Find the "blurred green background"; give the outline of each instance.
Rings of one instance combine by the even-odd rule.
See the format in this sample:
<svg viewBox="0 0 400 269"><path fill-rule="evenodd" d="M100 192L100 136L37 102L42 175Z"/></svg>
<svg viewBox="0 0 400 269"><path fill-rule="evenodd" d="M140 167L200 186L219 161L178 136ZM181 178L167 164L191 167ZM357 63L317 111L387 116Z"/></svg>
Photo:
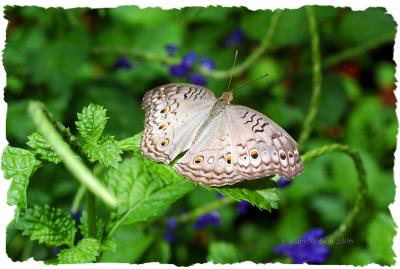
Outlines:
<svg viewBox="0 0 400 269"><path fill-rule="evenodd" d="M193 80L191 76L178 77L170 72L170 66L178 63L189 51L197 54L196 62L190 72L199 73L202 67L200 59L206 56L214 62L217 70L229 70L233 62L235 50L239 48L238 65L242 62L258 47L268 31L272 12L268 10L252 11L245 8L225 8L217 7L164 10L157 8L139 10L135 7L122 7L110 9L71 9L27 7L5 7L5 16L8 21L6 47L4 51L4 64L7 74L5 98L8 105L7 118L7 139L12 146L24 147L28 135L36 130L27 112L28 100L38 99L44 102L55 116L74 131L77 112L90 103L104 105L110 118L106 131L120 140L142 131L144 111L139 107L144 93L153 87L172 82L187 82ZM354 12L350 8L314 7L318 27L323 73L321 100L312 135L302 151L335 142L347 144L360 151L367 170L368 194L366 207L348 235L352 243L332 245L327 264L394 264L394 258L392 247L395 226L387 206L393 202L395 191L393 172L397 127L394 90L395 86L393 48L396 25L392 17L381 7ZM348 156L337 153L319 158L305 165L304 173L297 177L292 184L279 190L279 209L269 213L250 207L245 213L239 214L235 204L218 209L222 224L197 231L189 223L177 232L175 240L170 244L163 237L167 215L160 221L138 224L121 228L116 235L118 246L117 252L103 257L104 261L113 261L138 263L153 261L186 265L206 261L214 242L228 242L239 260L259 262L285 261L271 250L278 244L294 240L313 227L322 227L327 234L337 228L353 205L357 190L356 172ZM252 62L249 68L233 79L233 88L267 73L269 76L235 92L233 103L248 106L265 114L284 128L297 140L309 107L311 94L311 60L310 29L304 8L293 10L284 10L278 22L267 51ZM28 204L49 204L69 209L79 185L63 167L50 165L39 170L30 181L28 189ZM10 226L7 232L7 253L14 260L25 260L32 256L40 260L52 257L52 250L32 241ZM172 206L168 216L188 211L218 199L215 194L200 187ZM227 88L228 78L216 78L204 75L202 79L215 94L219 95ZM178 49L173 56L169 56L166 44Z"/></svg>

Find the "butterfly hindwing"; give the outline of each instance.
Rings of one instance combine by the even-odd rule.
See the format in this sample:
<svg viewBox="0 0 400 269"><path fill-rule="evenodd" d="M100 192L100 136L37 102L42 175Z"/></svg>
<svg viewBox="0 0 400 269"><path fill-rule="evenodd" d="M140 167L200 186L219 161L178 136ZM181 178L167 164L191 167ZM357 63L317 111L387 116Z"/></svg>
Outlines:
<svg viewBox="0 0 400 269"><path fill-rule="evenodd" d="M228 107L229 113L231 117L231 130L236 135L232 135L233 151L233 162L234 168L239 174L248 179L264 177L278 174L289 180L303 171L296 143L289 134L270 119L264 115L247 107L233 105Z"/></svg>

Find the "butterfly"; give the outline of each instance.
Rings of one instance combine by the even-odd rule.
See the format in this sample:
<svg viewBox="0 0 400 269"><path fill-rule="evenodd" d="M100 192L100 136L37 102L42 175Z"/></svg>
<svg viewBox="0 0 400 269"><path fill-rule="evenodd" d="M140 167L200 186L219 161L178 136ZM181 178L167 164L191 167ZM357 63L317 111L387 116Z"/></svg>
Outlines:
<svg viewBox="0 0 400 269"><path fill-rule="evenodd" d="M157 87L148 91L143 98L142 106L145 110L145 122L140 145L142 155L154 161L170 164L179 156L184 155L172 166L178 173L196 183L212 186L231 185L244 180L254 179L278 174L289 180L303 171L303 168L295 140L283 129L264 115L248 107L237 105L230 105L233 96L231 91L224 92L219 99L208 89L197 85L181 83L175 83Z"/></svg>

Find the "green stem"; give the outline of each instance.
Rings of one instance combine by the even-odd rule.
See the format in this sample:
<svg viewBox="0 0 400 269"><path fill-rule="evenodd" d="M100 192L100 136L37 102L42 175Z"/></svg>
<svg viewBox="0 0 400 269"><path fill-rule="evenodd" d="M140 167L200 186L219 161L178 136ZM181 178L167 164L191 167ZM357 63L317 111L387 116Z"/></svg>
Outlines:
<svg viewBox="0 0 400 269"><path fill-rule="evenodd" d="M315 18L313 7L307 5L306 9L308 21L310 26L311 36L312 67L312 95L311 99L310 108L305 120L303 126L298 142L299 146L303 145L309 137L311 132L313 122L316 116L318 111L321 88L322 75L321 68L320 44L317 24Z"/></svg>
<svg viewBox="0 0 400 269"><path fill-rule="evenodd" d="M270 21L269 27L265 35L260 44L242 63L238 64L232 73L231 69L223 70L215 70L211 71L200 69L195 70L207 76L218 79L222 79L230 77L231 75L236 76L241 74L254 64L253 63L259 59L261 55L267 51L270 47L272 39L275 33L277 24L282 12L283 11L277 10L272 14ZM110 53L124 55L130 55L130 56L149 61L154 61L170 65L179 63L181 59L174 57L161 57L160 55L149 52L135 50L124 48L108 48L97 48L93 50L93 53L98 54Z"/></svg>
<svg viewBox="0 0 400 269"><path fill-rule="evenodd" d="M354 58L354 57L362 55L369 51L389 42L394 40L395 33L391 32L387 32L389 33L382 34L382 36L365 43L362 43L361 45L344 50L325 59L322 64L323 68L328 68L336 65L348 59Z"/></svg>
<svg viewBox="0 0 400 269"><path fill-rule="evenodd" d="M325 241L329 243L333 243L345 235L347 231L351 229L359 214L364 203L365 198L367 194L367 190L366 173L364 165L362 160L358 152L347 145L335 144L325 146L309 151L303 155L302 160L304 162L306 162L323 155L335 152L343 152L351 157L355 165L358 175L358 191L355 203L352 209L338 228L332 233L325 238Z"/></svg>
<svg viewBox="0 0 400 269"><path fill-rule="evenodd" d="M95 204L95 199L94 195L90 192L88 192L87 195L87 204L88 224L88 229L89 237L94 238L96 238L96 223Z"/></svg>
<svg viewBox="0 0 400 269"><path fill-rule="evenodd" d="M44 106L41 102L33 101L29 105L29 113L38 129L45 138L47 142L51 145L66 167L75 177L77 179L105 203L109 206L113 208L117 206L117 200L83 163L77 155L73 152L71 148L63 139L49 120L44 111Z"/></svg>
<svg viewBox="0 0 400 269"><path fill-rule="evenodd" d="M78 210L81 203L83 197L86 192L87 188L83 185L80 185L80 186L77 192L74 197L72 205L71 210L72 213L76 213Z"/></svg>
<svg viewBox="0 0 400 269"><path fill-rule="evenodd" d="M261 43L242 63L238 64L232 72L231 69L223 70L206 71L202 71L203 74L217 79L221 79L230 77L232 75L234 77L241 74L254 64L253 63L260 59L261 55L265 53L270 47L272 42L272 39L275 33L278 22L282 12L281 10L276 10L272 15L270 21L269 27L264 37L261 41Z"/></svg>

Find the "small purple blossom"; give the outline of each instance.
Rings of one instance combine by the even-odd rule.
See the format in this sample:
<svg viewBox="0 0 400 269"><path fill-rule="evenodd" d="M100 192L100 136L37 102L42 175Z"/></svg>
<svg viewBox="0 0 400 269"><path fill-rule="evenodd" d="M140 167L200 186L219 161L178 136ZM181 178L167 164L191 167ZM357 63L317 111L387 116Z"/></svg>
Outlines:
<svg viewBox="0 0 400 269"><path fill-rule="evenodd" d="M278 245L274 248L274 252L287 256L292 258L293 263L298 264L304 263L313 264L322 264L327 258L330 252L329 248L320 240L323 238L324 232L321 228L313 228L307 232L298 240L292 243L288 244L282 244Z"/></svg>
<svg viewBox="0 0 400 269"><path fill-rule="evenodd" d="M202 86L206 86L207 85L207 81L206 80L201 74L197 73L194 73L190 74L189 78L189 82L194 84Z"/></svg>
<svg viewBox="0 0 400 269"><path fill-rule="evenodd" d="M243 214L247 213L248 210L251 205L250 203L244 200L237 202L237 211L239 215L243 215Z"/></svg>
<svg viewBox="0 0 400 269"><path fill-rule="evenodd" d="M238 27L230 33L224 40L222 44L222 47L225 48L233 46L237 46L241 44L245 39L245 35L243 31L240 27Z"/></svg>
<svg viewBox="0 0 400 269"><path fill-rule="evenodd" d="M128 57L124 56L123 56L119 58L118 58L114 65L116 67L114 68L123 69L129 69L133 68L133 64L131 62Z"/></svg>
<svg viewBox="0 0 400 269"><path fill-rule="evenodd" d="M276 182L276 183L279 188L283 188L291 184L292 181L290 181L283 177L282 177L277 181Z"/></svg>
<svg viewBox="0 0 400 269"><path fill-rule="evenodd" d="M170 66L169 70L171 74L172 75L178 77L183 77L187 75L189 71L189 68L184 65L185 64L180 63L179 64L173 65Z"/></svg>
<svg viewBox="0 0 400 269"><path fill-rule="evenodd" d="M73 213L72 208L73 207L69 207L68 210L73 220L76 220L74 221L79 222L82 215L82 210L79 208L75 211Z"/></svg>
<svg viewBox="0 0 400 269"><path fill-rule="evenodd" d="M200 60L200 65L201 69L209 71L214 70L216 66L215 61L208 57L202 57Z"/></svg>
<svg viewBox="0 0 400 269"><path fill-rule="evenodd" d="M177 222L176 218L171 217L171 219L170 217L167 221L167 226L169 229L173 229L177 226L178 222Z"/></svg>
<svg viewBox="0 0 400 269"><path fill-rule="evenodd" d="M167 229L164 234L164 238L167 242L171 244L174 240L175 242L175 236L174 231L178 224L178 221L173 217L169 217L167 221Z"/></svg>
<svg viewBox="0 0 400 269"><path fill-rule="evenodd" d="M195 229L199 230L204 229L206 225L210 224L211 225L219 226L221 223L220 217L218 213L219 212L214 211L207 214L200 216L193 225Z"/></svg>
<svg viewBox="0 0 400 269"><path fill-rule="evenodd" d="M182 64L186 67L188 68L192 68L197 58L197 57L196 53L192 52L190 52L186 54L183 58L181 64Z"/></svg>
<svg viewBox="0 0 400 269"><path fill-rule="evenodd" d="M166 46L165 44L165 48L166 50L168 55L170 56L174 56L178 50L178 47L176 45L172 44L167 44Z"/></svg>
<svg viewBox="0 0 400 269"><path fill-rule="evenodd" d="M165 241L166 241L170 244L174 242L176 238L175 235L173 231L168 229L164 234L164 237Z"/></svg>

